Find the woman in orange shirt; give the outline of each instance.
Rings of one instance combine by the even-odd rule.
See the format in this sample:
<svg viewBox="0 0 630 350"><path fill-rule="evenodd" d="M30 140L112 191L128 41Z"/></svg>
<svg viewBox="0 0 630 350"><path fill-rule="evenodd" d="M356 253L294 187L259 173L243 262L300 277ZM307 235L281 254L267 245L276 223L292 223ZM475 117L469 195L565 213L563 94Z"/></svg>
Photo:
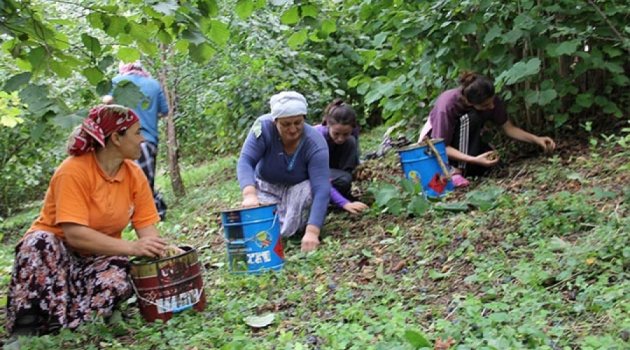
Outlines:
<svg viewBox="0 0 630 350"><path fill-rule="evenodd" d="M40 214L16 247L15 261L8 293L6 329L12 335L31 335L51 332L61 327L73 329L97 316L109 317L117 303L129 297L133 291L127 279L129 268L129 256L159 257L164 255L167 244L159 235L155 225L159 219L148 182L142 171L133 161L140 156L142 138L138 118L129 108L116 105L101 105L92 109L88 116L70 137L68 148L69 157L62 162L51 179ZM131 222L138 236L138 241L121 240L122 231Z"/></svg>

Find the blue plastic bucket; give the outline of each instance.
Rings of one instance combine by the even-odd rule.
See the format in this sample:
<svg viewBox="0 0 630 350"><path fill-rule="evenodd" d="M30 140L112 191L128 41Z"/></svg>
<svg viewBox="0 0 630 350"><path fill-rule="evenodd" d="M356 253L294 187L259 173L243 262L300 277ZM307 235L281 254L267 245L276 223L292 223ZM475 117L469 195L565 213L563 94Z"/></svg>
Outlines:
<svg viewBox="0 0 630 350"><path fill-rule="evenodd" d="M230 271L234 273L259 273L270 270L281 270L284 264L284 256L282 243L280 235L280 224L276 204L272 204L251 208L230 209L221 213L224 234L227 244L228 259Z"/></svg>
<svg viewBox="0 0 630 350"><path fill-rule="evenodd" d="M400 159L405 177L410 180L421 184L425 196L433 198L442 197L455 188L452 181L448 180L445 186L436 184L436 180L445 179L445 175L441 169L437 157L426 143L418 144L399 150ZM445 144L442 139L434 139L432 141L444 164L448 167Z"/></svg>

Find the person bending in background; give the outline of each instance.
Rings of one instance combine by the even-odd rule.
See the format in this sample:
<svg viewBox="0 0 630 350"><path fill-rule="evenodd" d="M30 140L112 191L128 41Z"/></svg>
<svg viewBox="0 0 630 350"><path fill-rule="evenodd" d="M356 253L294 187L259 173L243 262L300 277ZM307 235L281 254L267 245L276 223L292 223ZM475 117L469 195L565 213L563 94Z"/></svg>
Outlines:
<svg viewBox="0 0 630 350"><path fill-rule="evenodd" d="M33 335L50 332L61 327L73 329L97 316L109 317L116 304L131 296L132 288L128 280L129 256L161 257L167 248L165 240L160 237L155 225L159 220L150 188L142 171L134 161L140 157L143 138L138 117L132 110L116 105L101 105L91 109L88 116L70 137L68 145L69 157L65 159L52 176L39 216L18 243L8 293L6 328L16 341L17 335ZM129 241L121 239L122 232L130 222L134 228L139 240Z"/></svg>
<svg viewBox="0 0 630 350"><path fill-rule="evenodd" d="M453 182L456 187L463 187L469 184L468 180L463 176L476 176L483 175L487 169L499 163L499 158L489 145L482 140L482 130L485 123L491 121L502 128L503 132L511 138L521 141L538 145L545 152L551 152L557 147L551 138L532 134L516 126L508 119L504 102L496 95L493 83L489 78L472 72L464 72L459 79L460 86L442 93L437 99L427 121L421 130L419 142L428 136L445 140L446 152L453 170Z"/></svg>
<svg viewBox="0 0 630 350"><path fill-rule="evenodd" d="M328 146L330 171L332 185L330 195L332 203L352 214L359 214L369 207L360 201L353 201L347 198L352 198L351 193L352 173L359 163L358 140L358 129L357 125L356 114L352 107L345 103L340 99L336 99L326 107L322 124L314 126L324 137Z"/></svg>
<svg viewBox="0 0 630 350"><path fill-rule="evenodd" d="M114 84L118 84L123 81L129 81L138 87L144 96L133 109L140 119L142 134L145 140L142 145L142 155L137 161L148 179L153 195L155 204L162 221L165 220L167 207L160 193L156 191L154 186L156 169L156 160L158 152L159 131L158 126L159 118L167 115L169 111L168 104L161 86L159 82L153 78L144 68L140 62L138 61L131 63L125 63L121 62L119 66L119 74L111 80ZM113 97L110 94L102 98L104 104L114 103Z"/></svg>
<svg viewBox="0 0 630 350"><path fill-rule="evenodd" d="M280 232L283 237L289 237L305 229L301 244L302 251L312 251L318 247L320 232L325 220L330 190L330 177L328 151L324 138L311 126L305 123L307 111L307 102L303 95L293 91L285 91L271 97L270 101L271 113L259 117L254 123L243 145L237 165L237 174L243 198L242 207L251 207L267 203L277 203L281 227Z"/></svg>

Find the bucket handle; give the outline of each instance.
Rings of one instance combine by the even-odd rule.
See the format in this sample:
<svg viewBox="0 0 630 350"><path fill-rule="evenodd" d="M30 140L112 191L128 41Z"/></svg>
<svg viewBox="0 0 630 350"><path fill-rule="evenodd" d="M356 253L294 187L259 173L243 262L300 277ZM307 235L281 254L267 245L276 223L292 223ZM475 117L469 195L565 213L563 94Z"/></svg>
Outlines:
<svg viewBox="0 0 630 350"><path fill-rule="evenodd" d="M224 242L229 243L227 244L234 243L239 243L237 244L243 243L243 244L251 241L257 238L256 237L254 234L254 236L247 238L249 239L237 240L230 240L225 237L224 238ZM268 231L275 226L277 220L279 216L279 215L276 211L274 215L274 218L272 223L270 227L264 231Z"/></svg>
<svg viewBox="0 0 630 350"><path fill-rule="evenodd" d="M202 285L200 289L197 292L194 299L191 303L181 306L175 307L171 309L166 311L167 312L177 313L188 309L192 307L199 302L204 291L205 286L205 282L203 279L203 274L205 271L205 267L200 263L200 270L199 274L201 275ZM155 306L159 309L163 309L163 307L157 303L141 296L132 278L129 276L129 280L137 298L147 303ZM192 277L196 278L197 276Z"/></svg>
<svg viewBox="0 0 630 350"><path fill-rule="evenodd" d="M451 175L447 168L439 152L438 152L430 138L430 137L426 136L424 140L427 143L431 150L435 155L439 165L441 169L447 180L448 181L452 180L451 179Z"/></svg>

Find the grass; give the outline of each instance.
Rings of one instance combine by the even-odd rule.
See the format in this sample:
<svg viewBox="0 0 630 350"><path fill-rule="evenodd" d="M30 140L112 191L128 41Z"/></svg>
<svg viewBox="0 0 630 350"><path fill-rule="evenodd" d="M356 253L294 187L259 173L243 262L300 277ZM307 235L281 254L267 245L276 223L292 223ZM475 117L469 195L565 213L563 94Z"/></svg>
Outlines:
<svg viewBox="0 0 630 350"><path fill-rule="evenodd" d="M158 186L164 190L169 207L168 221L160 224L161 232L175 242L209 247L200 252L206 270L204 277L207 306L203 312L182 312L166 323L144 323L135 304L124 306L124 324L113 328L98 320L77 330L28 340L25 348L131 349L415 349L426 340L431 343L449 338L454 339L453 349L622 349L630 347L630 313L628 272L630 258L628 205L630 201L629 148L601 140L597 149L586 144L562 142L556 156L521 160L493 176L475 182L471 189L453 192L446 201L461 203L476 196L486 198L488 206L472 206L465 213L436 209L434 204L420 216L392 215L376 204L361 218L333 211L328 217L321 249L311 254L299 253L299 241L288 241L285 247L286 263L282 271L258 276L229 274L226 264L226 254L218 212L241 202L235 178L235 156L226 157L182 170L188 195L176 201L165 178L158 178ZM381 185L398 176L395 151L385 158L365 163L373 175L357 184L367 202L375 201L364 189ZM2 296L6 293L17 224L13 224L0 251ZM244 322L244 317L274 313L275 321L267 328L253 329ZM362 137L363 153L377 148L384 127ZM9 222L27 222L32 213Z"/></svg>

